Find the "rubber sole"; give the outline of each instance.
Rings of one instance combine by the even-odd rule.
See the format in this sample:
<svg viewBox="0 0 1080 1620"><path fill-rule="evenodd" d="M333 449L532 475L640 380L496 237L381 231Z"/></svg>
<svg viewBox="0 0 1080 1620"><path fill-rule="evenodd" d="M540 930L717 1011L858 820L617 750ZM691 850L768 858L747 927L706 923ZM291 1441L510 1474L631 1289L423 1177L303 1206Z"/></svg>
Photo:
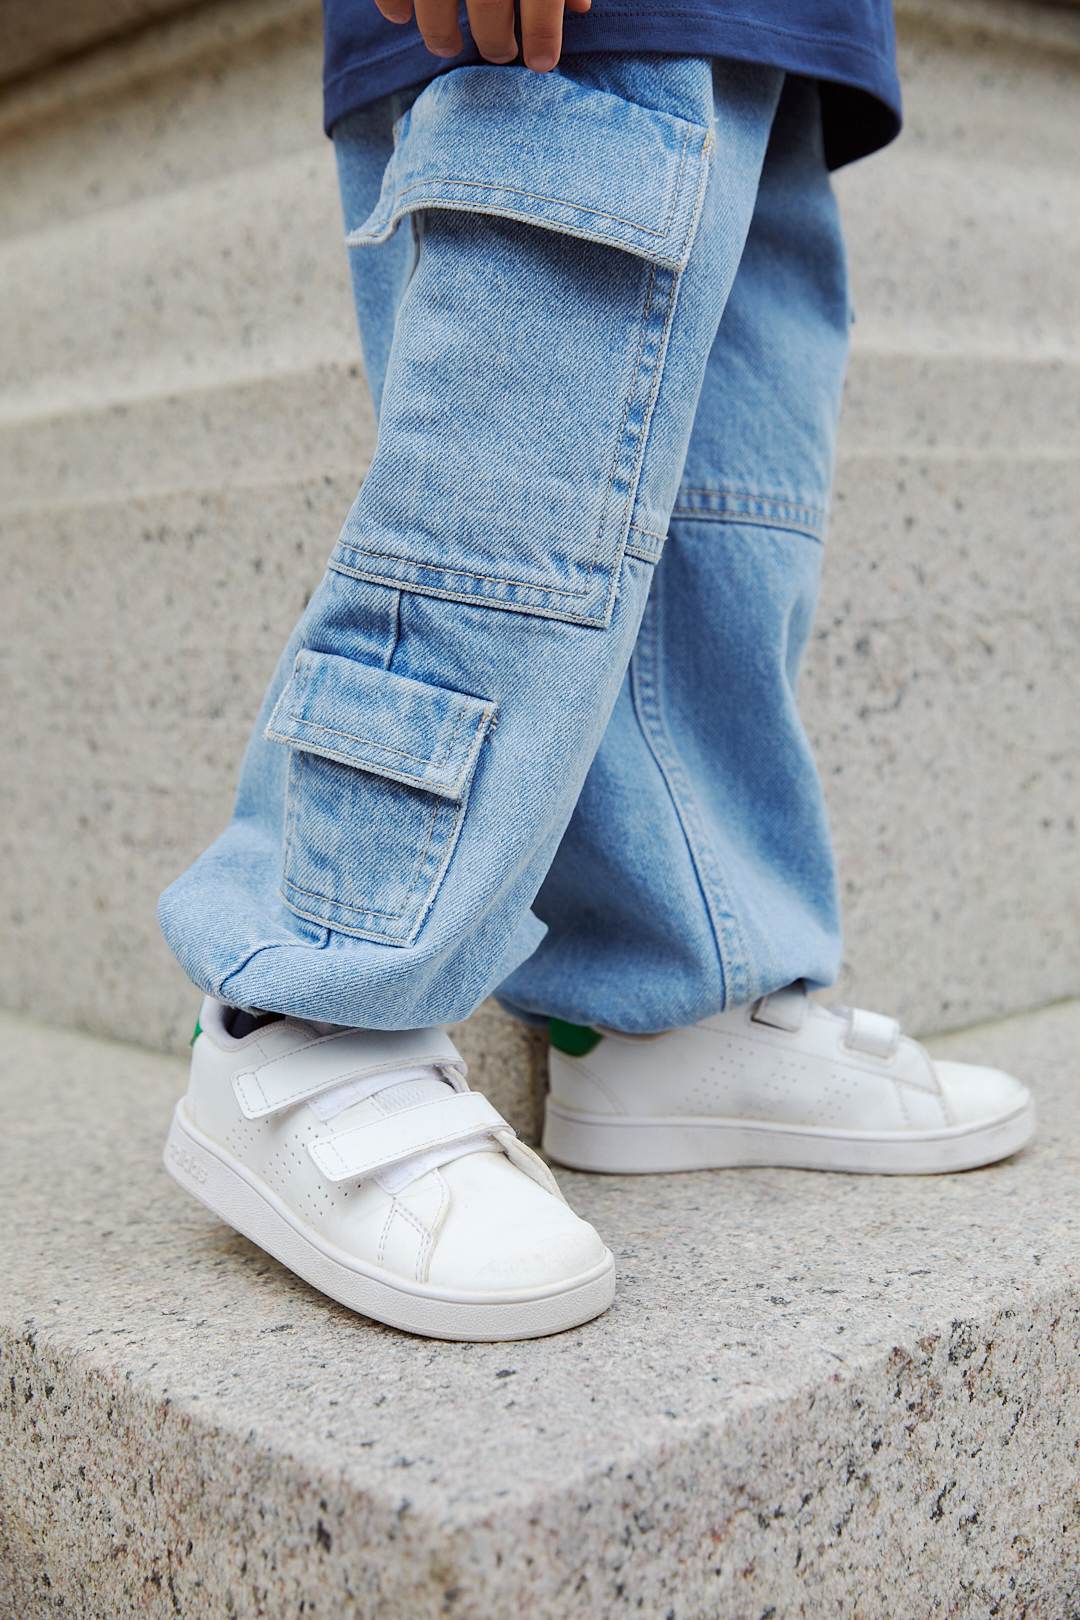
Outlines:
<svg viewBox="0 0 1080 1620"><path fill-rule="evenodd" d="M933 1174L960 1171L986 1165L1015 1153L1031 1139L1035 1128L1035 1107L1030 1101L1017 1110L978 1125L956 1126L932 1132L851 1132L710 1117L639 1117L592 1115L572 1110L548 1097L542 1148L550 1158L569 1169L612 1174L643 1174L748 1167L782 1167L864 1174Z"/></svg>
<svg viewBox="0 0 1080 1620"><path fill-rule="evenodd" d="M189 1122L182 1102L176 1107L162 1158L166 1169L175 1181L225 1222L311 1285L361 1315L414 1334L457 1341L503 1341L545 1336L578 1326L602 1313L612 1302L615 1285L614 1259L607 1250L605 1262L556 1288L489 1295L450 1292L410 1283L376 1266L364 1264L324 1240L293 1213L278 1196Z"/></svg>

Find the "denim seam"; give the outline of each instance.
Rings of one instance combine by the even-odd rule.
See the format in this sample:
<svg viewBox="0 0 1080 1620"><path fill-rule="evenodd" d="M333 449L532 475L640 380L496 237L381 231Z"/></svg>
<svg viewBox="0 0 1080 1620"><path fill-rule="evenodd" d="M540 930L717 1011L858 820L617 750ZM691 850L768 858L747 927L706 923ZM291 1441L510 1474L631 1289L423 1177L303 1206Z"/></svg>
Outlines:
<svg viewBox="0 0 1080 1620"><path fill-rule="evenodd" d="M382 752L395 754L403 758L418 761L437 769L447 763L455 748L462 725L468 712L465 707L459 707L453 727L449 732L444 731L441 744L435 753L419 755L364 737L360 734L321 724L307 719L294 711L288 711L287 717L303 727L370 747ZM355 768L377 771L377 767L361 765L342 753L324 756ZM267 730L267 736L290 746L303 748L303 743L295 738ZM422 776L401 772L418 786L433 792L429 779ZM491 709L486 707L476 719L484 721L490 718Z"/></svg>
<svg viewBox="0 0 1080 1620"><path fill-rule="evenodd" d="M619 565L628 548L631 520L639 486L655 404L664 372L669 339L681 278L680 273L654 265L650 283L650 297L643 326L643 342L638 364L639 377L645 382L641 394L641 420L632 437L624 431L624 449L632 446L632 460L627 467L626 492L619 527L621 538L618 556L612 570L607 615L609 621L619 583ZM661 314L659 302L651 297L660 273L666 278L666 298ZM694 222L701 211L699 195ZM646 359L649 344L653 351Z"/></svg>
<svg viewBox="0 0 1080 1620"><path fill-rule="evenodd" d="M371 548L357 546L343 539L339 539L335 548L348 550L360 556L380 557L393 562L399 562L415 568L425 568L441 574L454 574L488 583L508 586L512 588L538 592L546 595L583 596L589 595L587 588L578 590L510 579L500 575L483 574L469 570L451 567L444 563L429 562L395 553L377 551Z"/></svg>
<svg viewBox="0 0 1080 1620"><path fill-rule="evenodd" d="M325 923L313 918L305 918L306 921L317 922L324 936L320 941L293 939L264 940L250 948L239 962L231 966L216 982L215 993L218 999L227 1000L226 987L231 980L249 966L254 958L269 950L278 949L324 949L329 942L329 928Z"/></svg>
<svg viewBox="0 0 1080 1620"><path fill-rule="evenodd" d="M628 491L624 512L631 513L644 444L664 358L679 273L650 262L638 322L637 348L628 376L624 410L614 443L605 499L583 588L573 589L528 583L417 560L396 554L363 549L340 537L334 551L346 550L358 557L380 557L413 568L427 568L442 576L451 574L547 596L586 598L593 592L591 583L601 563L602 540L609 525L614 489L629 449L633 462L628 469ZM648 365L646 360L655 322L655 288L661 271L671 280L655 358ZM628 524L622 520L609 568L610 582L603 623L608 623L618 582L619 563L626 544ZM639 436L627 433L631 414L642 391L643 376L650 383ZM451 600L477 601L476 596L440 590L414 582L414 587ZM544 613L534 604L498 602L497 607L517 607L518 611L537 612L552 618L564 617L556 610ZM599 623L595 617L581 614L577 621L591 625ZM348 572L348 566L337 563L332 555L329 566ZM357 570L356 578L376 578L370 572ZM490 603L490 598L478 598L483 603ZM384 582L400 585L400 580Z"/></svg>
<svg viewBox="0 0 1080 1620"><path fill-rule="evenodd" d="M824 517L826 508L815 505L812 501L807 501L787 496L774 491L755 489L746 489L735 486L719 485L705 486L683 485L679 491L680 495L695 495L743 498L765 502L799 511L810 512Z"/></svg>
<svg viewBox="0 0 1080 1620"><path fill-rule="evenodd" d="M593 561L590 565L589 580L593 577L604 534L607 528L619 471L627 451L628 429L635 397L638 389L647 350L657 271L656 264L650 264L640 318L640 328L637 349L628 384L623 413L615 443L606 488L605 500L601 509ZM605 617L609 618L617 584L618 558L613 559Z"/></svg>
<svg viewBox="0 0 1080 1620"><path fill-rule="evenodd" d="M360 906L314 889L309 889L293 881L288 875L288 856L290 852L286 850L283 865L282 882L295 893L321 900L361 916L382 917L388 921L397 921L408 914L408 902L393 914L370 905ZM406 887L407 901L412 899L413 891L417 888L420 874L432 845L441 810L448 801L435 796L427 827L427 834L423 844L418 851ZM346 768L360 769L346 762ZM452 834L455 829L452 825L447 836ZM458 729L461 718L459 714Z"/></svg>
<svg viewBox="0 0 1080 1620"><path fill-rule="evenodd" d="M394 190L394 205L386 223L397 222L410 208L398 209L397 203L414 192L441 185L466 187L473 190L500 191L538 203L551 204L599 219L606 219L660 240L670 231L682 186L690 140L694 130L706 135L703 127L687 122L681 142L677 169L669 190L665 216L657 228L618 214L555 195L533 192L498 177L479 179L440 174L430 175ZM434 199L428 202L427 206L449 205L454 199ZM513 215L535 222L535 214ZM491 208L480 211L502 213L501 209ZM361 238L362 227L352 235Z"/></svg>
<svg viewBox="0 0 1080 1620"><path fill-rule="evenodd" d="M657 576L646 608L631 664L634 704L646 741L665 782L683 832L713 932L723 983L724 1007L735 1006L748 998L747 947L694 802L693 792L663 720L660 704L657 647L659 632L657 626L659 600L656 593L662 582L662 571Z"/></svg>
<svg viewBox="0 0 1080 1620"><path fill-rule="evenodd" d="M682 486L676 497L674 513L681 517L693 517L705 520L767 523L771 520L779 527L789 527L795 532L806 532L814 539L822 539L827 522L827 508L772 492L718 485L710 487L698 486ZM703 497L703 505L687 497Z"/></svg>
<svg viewBox="0 0 1080 1620"><path fill-rule="evenodd" d="M408 907L404 906L396 912L391 913L371 906L358 906L324 893L320 890L306 888L289 878L286 870L282 877L282 883L296 894L323 901L361 916L381 917L389 921L398 921L407 914ZM407 892L410 897L417 884L418 875L431 847L440 810L446 802L435 799L427 825L427 833L423 844L418 850L407 885Z"/></svg>
<svg viewBox="0 0 1080 1620"><path fill-rule="evenodd" d="M615 438L610 471L593 551L582 586L576 589L510 579L357 546L341 536L329 565L347 573L350 569L335 559L343 550L356 558L381 558L413 570L426 569L443 579L452 576L530 593L548 601L553 597L586 601L594 592L594 581L601 565L608 571L608 588L602 622L587 613L577 616L576 622L608 625L618 587L619 566L627 545L629 529L648 431L662 372L681 272L665 264L649 261L640 315L637 349L628 380L622 420ZM687 156L694 131L703 134L701 155L706 160L714 147L710 132L687 122L668 216L673 218L677 195L683 190ZM627 493L623 516L613 536L614 546L610 561L603 557L603 542L611 527L612 499L622 466L626 465ZM701 163L701 176L679 255L688 251L700 217L708 175L708 161ZM475 601L475 595L431 586L413 579L413 587L445 599ZM565 617L557 610L545 612L535 603L497 601L494 606L538 613L551 618ZM661 272L670 279L665 311L657 323L656 287ZM401 585L401 579L390 580L358 568L355 576ZM641 402L641 427L628 431L633 411ZM491 604L491 598L479 597L480 602Z"/></svg>
<svg viewBox="0 0 1080 1620"><path fill-rule="evenodd" d="M628 484L621 522L621 526L629 537L630 525L656 399L660 385L679 282L678 278L673 272L666 272L669 278L666 304L664 308L655 356L650 367L648 392L645 398L636 452L636 465Z"/></svg>
<svg viewBox="0 0 1080 1620"><path fill-rule="evenodd" d="M569 610L514 598L498 598L412 581L408 586L414 593L440 600L451 601L482 608L516 612L535 617L541 617L565 623L572 623L595 628L600 623L595 616L584 613L573 613ZM378 574L373 570L353 567L331 556L328 565L331 569L348 577L393 588L401 588L402 580L398 576ZM529 586L528 590L541 597L555 593L542 586ZM434 572L446 572L440 565L419 565L431 567ZM403 563L409 559L396 558Z"/></svg>
<svg viewBox="0 0 1080 1620"><path fill-rule="evenodd" d="M664 373L669 342L681 281L681 273L666 269L667 297L648 371L648 388L644 399L633 464L628 470L626 499L621 520L622 541L619 562L628 550L632 519L640 483L655 405ZM698 191L688 223L686 242L691 243L701 215L709 174L709 162L702 163ZM612 574L607 614L611 618L618 582L618 563ZM651 308L647 307L646 320L643 324L643 337L652 337ZM702 153L707 159L712 150L712 137L707 132ZM650 284L650 296L660 267L654 266ZM634 547L633 554L640 557L642 548ZM659 554L643 560L654 562L658 560Z"/></svg>
<svg viewBox="0 0 1080 1620"><path fill-rule="evenodd" d="M777 518L759 517L746 514L720 514L686 508L674 508L672 515L674 520L687 520L724 526L758 527L774 532L795 535L820 546L825 545L824 534L808 526L801 526L793 521Z"/></svg>
<svg viewBox="0 0 1080 1620"><path fill-rule="evenodd" d="M415 940L433 903L458 840L471 793L475 762L443 838L444 853L439 868L415 910L415 922L411 930L402 936L394 937L376 928L363 929L335 919L331 922L325 917L305 909L285 893L286 887L295 894L326 902L331 907L354 913L359 917L381 917L392 923L410 915L408 905L396 913L382 912L375 908L362 908L295 884L287 875L288 849L285 853L281 882L282 899L298 915L321 926L393 945L409 944ZM418 886L418 874L425 864L435 839L435 831L440 814L454 802L436 797L425 843L419 853L409 880L410 897ZM303 756L303 750L293 750L293 763ZM489 727L485 722L485 736Z"/></svg>
<svg viewBox="0 0 1080 1620"><path fill-rule="evenodd" d="M287 905L300 917L336 931L394 946L402 946L412 944L419 933L441 884L460 833L468 801L467 793L457 807L457 812L445 838L445 853L439 869L430 885L424 902L418 912L414 926L407 934L391 935L374 927L367 929L350 925L336 918L331 924L324 917L306 910L283 893L282 897ZM407 914L403 912L395 914L381 913L376 911L358 912L362 916L385 916L390 921ZM344 902L332 901L327 897L312 893L312 898L325 899L331 904L345 910L357 910ZM303 894L311 892L296 888L296 893ZM441 808L447 801L441 801L437 808Z"/></svg>
<svg viewBox="0 0 1080 1620"><path fill-rule="evenodd" d="M659 555L656 551L637 546L632 543L628 543L625 548L624 555L654 566L659 562Z"/></svg>

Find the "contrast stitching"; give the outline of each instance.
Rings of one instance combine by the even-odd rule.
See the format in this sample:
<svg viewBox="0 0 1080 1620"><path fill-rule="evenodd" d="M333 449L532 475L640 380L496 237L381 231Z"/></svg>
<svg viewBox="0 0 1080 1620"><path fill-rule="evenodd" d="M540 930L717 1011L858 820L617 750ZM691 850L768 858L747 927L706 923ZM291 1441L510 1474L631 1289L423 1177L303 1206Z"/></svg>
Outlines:
<svg viewBox="0 0 1080 1620"><path fill-rule="evenodd" d="M371 739L360 734L309 720L295 711L288 711L288 718L304 728L334 736L383 752L395 754L403 758L415 760L427 766L442 764L450 751L450 745L445 741L437 754L414 754L409 751ZM454 742L461 725L462 714L460 709L452 732ZM273 733L274 738L278 741L278 733ZM282 741L289 740L281 736Z"/></svg>
<svg viewBox="0 0 1080 1620"><path fill-rule="evenodd" d="M379 558L402 565L408 570L427 569L442 577L452 575L521 590L542 598L546 596L588 598L592 593L592 582L600 562L601 543L609 522L610 497L626 447L626 430L631 410L637 397L648 339L656 276L661 267L673 278L672 296L678 284L678 272L648 261L643 297L638 316L639 330L636 352L629 372L623 413L613 446L611 465L607 482L608 499L604 501L593 546L593 554L588 560L585 586L577 590L509 579L504 576L494 576L358 546L341 537L335 549L335 555L343 549L359 557ZM642 436L643 446L655 394L653 390L646 408ZM657 358L663 353L672 305L671 297ZM631 477L626 509L632 510L635 481ZM616 558L612 560L607 571L614 585ZM581 622L597 622L584 617ZM640 452L637 463L640 468Z"/></svg>
<svg viewBox="0 0 1080 1620"><path fill-rule="evenodd" d="M637 349L631 370L621 422L616 436L607 484L607 495L601 510L595 545L598 557L602 537L607 526L613 491L620 464L626 449L627 426L640 381L649 332L650 318L657 267L650 264L639 322L639 335ZM628 481L633 485L633 478Z"/></svg>
<svg viewBox="0 0 1080 1620"><path fill-rule="evenodd" d="M381 917L390 922L398 921L408 913L408 905L403 906L398 912L390 913L368 905L358 906L322 892L311 890L296 883L289 875L287 860L282 873L282 884L297 894L322 901L364 917ZM428 823L427 836L418 853L406 885L407 900L411 902L418 883L418 876L425 862L434 840L437 821L447 801L436 799ZM457 815L448 830L447 839L454 837L464 812L466 799L462 799L457 805ZM465 711L459 715L459 725ZM489 718L492 711L485 712Z"/></svg>
<svg viewBox="0 0 1080 1620"><path fill-rule="evenodd" d="M281 881L296 893L325 902L361 916L382 917L389 921L397 921L407 913L407 906L403 906L398 912L392 913L380 910L371 906L358 906L322 892L309 889L293 881L285 871ZM426 858L434 837L435 824L439 813L446 801L436 800L428 825L427 835L423 845L419 851L406 886L407 896L410 900L417 883L418 874Z"/></svg>
<svg viewBox="0 0 1080 1620"><path fill-rule="evenodd" d="M631 527L630 520L636 497L654 409L663 373L679 283L679 275L671 270L666 272L669 279L666 308L664 312L654 360L652 365L648 393L644 403L639 443L635 466L629 480L623 518L627 531Z"/></svg>
<svg viewBox="0 0 1080 1620"><path fill-rule="evenodd" d="M650 262L639 319L640 329L636 354L631 368L622 418L615 441L607 487L609 497L602 508L594 545L594 554L588 561L585 587L577 589L517 580L358 546L342 537L338 543L338 554L343 550L358 558L380 558L410 570L427 569L442 578L454 576L523 591L539 597L588 598L593 592L592 582L600 562L601 543L609 522L610 497L626 447L627 424L638 395L647 344L657 271L663 267L673 279L657 355L657 364L651 369L655 380L664 353L679 275L675 267ZM691 138L695 132L703 135L702 155L710 149L710 136L701 127L688 122L683 130L675 178L670 191L667 213L661 231L648 231L656 237L669 231L681 193ZM440 183L502 189L540 201L560 202L556 199L492 181L479 182L438 175L397 191L394 197L400 199L415 189ZM641 439L643 449L658 383L650 388L645 402ZM568 206L645 230L620 216L582 209L568 202ZM632 511L636 482L631 475L625 510ZM688 239L698 214L695 207L684 240ZM614 585L616 559L612 559L608 572ZM635 459L639 471L642 452Z"/></svg>
<svg viewBox="0 0 1080 1620"><path fill-rule="evenodd" d="M567 596L584 596L588 594L588 589L577 590L522 581L450 567L443 563L435 563L355 545L341 538L337 543L337 549L346 549L360 556L379 557L414 568L427 568L441 575L454 574L484 582L503 585L544 594Z"/></svg>
<svg viewBox="0 0 1080 1620"><path fill-rule="evenodd" d="M711 524L721 527L759 527L777 533L795 535L803 539L807 539L820 546L824 546L825 542L823 534L811 524L798 525L794 520L778 517L760 516L748 513L722 513L690 508L675 508L672 514L673 519Z"/></svg>
<svg viewBox="0 0 1080 1620"><path fill-rule="evenodd" d="M327 748L318 749L313 745L306 751L303 746L303 740L293 734L267 730L268 739L283 743L299 753L310 752L321 758L359 770L355 757L339 751L331 751ZM398 769L395 775L386 779L400 781L407 785L432 791L430 779L415 775L410 772ZM333 728L318 726L310 722L299 722L311 729L332 732ZM350 733L336 732L350 741L367 742L368 739L354 738ZM376 748L382 748L380 744L370 744ZM369 774L380 774L375 769Z"/></svg>
<svg viewBox="0 0 1080 1620"><path fill-rule="evenodd" d="M693 793L685 778L682 763L666 729L660 709L657 662L659 591L663 576L662 571L654 581L631 662L631 678L635 712L643 734L670 795L695 872L714 937L726 1006L735 1005L746 999L748 954L738 918L731 906L710 841L700 821Z"/></svg>
<svg viewBox="0 0 1080 1620"><path fill-rule="evenodd" d="M813 503L790 498L775 492L744 489L726 486L684 486L679 494L714 496L729 496L763 501L778 505L782 505L798 510L810 511L824 515L825 508L816 507Z"/></svg>
<svg viewBox="0 0 1080 1620"><path fill-rule="evenodd" d="M732 522L793 528L794 532L805 532L820 540L827 525L828 512L826 508L771 492L715 486L711 487L685 487L678 492L672 517L692 517L701 521ZM717 503L713 506L700 506L688 498L696 497ZM752 510L743 510L729 503L751 503Z"/></svg>
<svg viewBox="0 0 1080 1620"><path fill-rule="evenodd" d="M607 220L657 239L662 238L670 230L682 185L686 153L691 134L696 129L708 138L702 127L687 123L683 132L674 181L670 187L666 213L658 228L606 210L555 195L534 192L497 177L472 180L462 176L435 174L395 188L393 195L395 204L391 211L390 219L397 219L407 210L398 208L397 203L416 192L439 185L456 186L478 191L500 191L538 203L568 208L576 213ZM354 234L363 235L362 227Z"/></svg>
<svg viewBox="0 0 1080 1620"><path fill-rule="evenodd" d="M426 581L410 580L410 586L413 591L440 600L460 602L467 605L479 603L489 604L500 610L517 612L530 616L546 618L562 623L572 623L595 627L603 624L602 618L583 612L574 613L564 608L547 606L542 602L525 601L518 597L497 597L487 593L441 588ZM329 564L330 568L348 577L392 587L402 585L400 577L381 574L374 570L353 567L332 555ZM549 593L545 587L527 587L532 595L542 597ZM439 572L435 565L425 565ZM402 563L409 559L396 558Z"/></svg>

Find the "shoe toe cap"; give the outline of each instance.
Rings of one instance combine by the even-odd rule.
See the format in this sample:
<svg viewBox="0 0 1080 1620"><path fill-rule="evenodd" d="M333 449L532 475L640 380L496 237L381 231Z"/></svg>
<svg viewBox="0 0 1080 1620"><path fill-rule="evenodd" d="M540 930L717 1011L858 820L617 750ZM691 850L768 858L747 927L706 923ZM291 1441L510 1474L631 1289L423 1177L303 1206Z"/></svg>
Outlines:
<svg viewBox="0 0 1080 1620"><path fill-rule="evenodd" d="M1011 1115L1031 1105L1031 1095L1027 1087L1012 1075L997 1069L960 1063L938 1062L936 1068L950 1112L957 1124L976 1124Z"/></svg>
<svg viewBox="0 0 1080 1620"><path fill-rule="evenodd" d="M596 1231L564 1204L499 1155L485 1153L468 1156L445 1167L442 1173L449 1187L450 1202L429 1263L428 1282L434 1286L473 1292L502 1292L559 1286L602 1266L611 1257Z"/></svg>

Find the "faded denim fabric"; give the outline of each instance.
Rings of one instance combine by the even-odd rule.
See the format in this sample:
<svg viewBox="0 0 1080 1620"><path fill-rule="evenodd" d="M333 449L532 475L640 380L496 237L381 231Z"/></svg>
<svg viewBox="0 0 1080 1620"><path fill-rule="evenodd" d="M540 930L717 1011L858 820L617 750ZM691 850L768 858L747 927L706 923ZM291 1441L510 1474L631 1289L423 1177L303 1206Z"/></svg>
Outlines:
<svg viewBox="0 0 1080 1620"><path fill-rule="evenodd" d="M849 318L843 243L825 166L817 88L771 68L708 60L593 56L566 60L556 74L467 66L343 120L334 130L359 322L380 428L375 456L318 588L283 654L247 749L231 826L161 897L165 937L196 984L232 1003L365 1027L410 1027L461 1019L494 990L515 1011L644 1032L692 1021L800 978L829 983L840 960L835 881L820 788L796 709L794 685L815 602Z"/></svg>

